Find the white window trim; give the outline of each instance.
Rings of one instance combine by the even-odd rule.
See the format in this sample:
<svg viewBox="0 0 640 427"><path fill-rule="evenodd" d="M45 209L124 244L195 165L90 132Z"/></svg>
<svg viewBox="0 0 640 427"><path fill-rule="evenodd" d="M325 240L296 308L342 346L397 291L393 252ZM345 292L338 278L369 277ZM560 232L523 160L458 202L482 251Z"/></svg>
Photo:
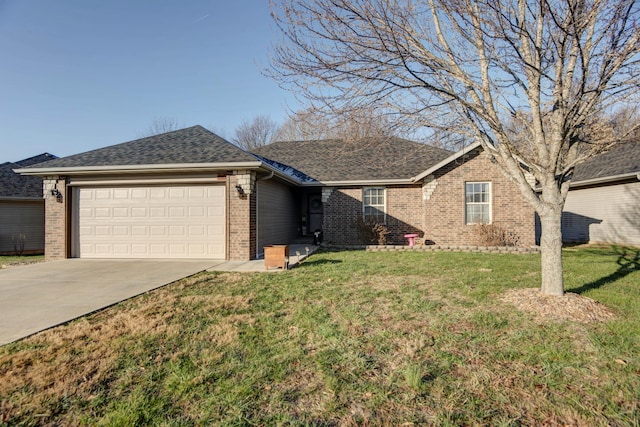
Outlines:
<svg viewBox="0 0 640 427"><path fill-rule="evenodd" d="M466 188L467 184L488 184L489 188L489 199L488 203L489 209L489 215L488 222L485 223L484 224L491 224L493 219L493 187L491 181L465 181L464 184L463 200L464 212L463 211L465 225L470 225L483 224L483 223L479 222L469 222L467 216L467 207L468 203L466 200L467 193ZM485 204L481 203L471 202L471 204Z"/></svg>
<svg viewBox="0 0 640 427"><path fill-rule="evenodd" d="M366 221L365 207L369 206L372 207L376 207L380 205L365 205L365 194L367 190L372 190L374 189L383 191L384 203L382 206L384 215L383 219L383 223L386 224L387 214L387 200L386 187L362 187L362 216Z"/></svg>

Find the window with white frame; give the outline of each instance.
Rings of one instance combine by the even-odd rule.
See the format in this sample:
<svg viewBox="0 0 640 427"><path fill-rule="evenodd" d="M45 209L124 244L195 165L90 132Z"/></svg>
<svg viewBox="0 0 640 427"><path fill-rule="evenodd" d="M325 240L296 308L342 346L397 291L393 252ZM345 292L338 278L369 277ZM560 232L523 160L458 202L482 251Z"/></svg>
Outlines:
<svg viewBox="0 0 640 427"><path fill-rule="evenodd" d="M467 182L465 185L465 216L466 224L489 223L491 222L491 182Z"/></svg>
<svg viewBox="0 0 640 427"><path fill-rule="evenodd" d="M385 217L385 188L363 188L363 213L365 221L374 221L378 223L385 223L386 218Z"/></svg>

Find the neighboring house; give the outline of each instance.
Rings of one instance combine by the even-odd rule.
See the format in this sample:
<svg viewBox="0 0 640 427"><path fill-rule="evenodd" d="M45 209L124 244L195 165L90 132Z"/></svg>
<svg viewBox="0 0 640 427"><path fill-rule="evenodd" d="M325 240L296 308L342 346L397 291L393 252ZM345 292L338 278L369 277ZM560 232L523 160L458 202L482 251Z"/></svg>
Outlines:
<svg viewBox="0 0 640 427"><path fill-rule="evenodd" d="M23 176L14 172L14 170L57 158L47 152L33 157L16 162L6 162L0 165L0 254L29 253L44 253L44 213L43 182L41 177L33 176Z"/></svg>
<svg viewBox="0 0 640 427"><path fill-rule="evenodd" d="M355 225L363 217L385 223L389 230L388 241L393 244L406 244L405 233L417 233L422 241L429 240L439 244L459 245L473 244L475 223L484 221L496 224L518 237L522 246L534 245L534 212L521 196L516 186L502 175L477 143L457 153L401 139L347 143L336 141L280 142L246 152L199 126L188 128L50 161L40 165L21 169L19 173L44 177L47 222L46 253L48 260L70 257L137 258L210 258L246 260L261 257L264 245L289 243L318 229L323 230L325 243L344 245L362 244Z"/></svg>
<svg viewBox="0 0 640 427"><path fill-rule="evenodd" d="M613 243L640 246L640 142L631 142L618 145L611 150L576 167L563 212L562 225L563 241L568 242Z"/></svg>

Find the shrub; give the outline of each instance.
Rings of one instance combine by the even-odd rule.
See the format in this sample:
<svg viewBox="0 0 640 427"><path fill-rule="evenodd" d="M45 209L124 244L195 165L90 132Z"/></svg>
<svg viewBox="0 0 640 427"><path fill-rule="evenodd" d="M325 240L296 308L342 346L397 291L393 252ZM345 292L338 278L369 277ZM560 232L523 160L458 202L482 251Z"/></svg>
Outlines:
<svg viewBox="0 0 640 427"><path fill-rule="evenodd" d="M474 243L481 246L518 246L520 242L520 238L515 232L507 230L497 224L475 224L473 233L475 242Z"/></svg>
<svg viewBox="0 0 640 427"><path fill-rule="evenodd" d="M390 233L388 230L386 225L371 219L367 219L360 217L355 224L361 244L372 244L383 245L387 244L387 240L386 236Z"/></svg>
<svg viewBox="0 0 640 427"><path fill-rule="evenodd" d="M22 255L24 251L25 247L26 236L24 234L20 233L18 234L12 235L12 241L14 249L15 254L20 255Z"/></svg>

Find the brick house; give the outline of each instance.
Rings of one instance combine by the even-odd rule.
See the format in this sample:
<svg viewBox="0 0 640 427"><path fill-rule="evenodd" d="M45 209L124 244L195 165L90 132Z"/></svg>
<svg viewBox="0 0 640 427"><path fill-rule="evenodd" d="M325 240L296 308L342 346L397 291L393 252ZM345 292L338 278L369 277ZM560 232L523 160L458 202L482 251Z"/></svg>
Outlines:
<svg viewBox="0 0 640 427"><path fill-rule="evenodd" d="M324 243L346 245L363 244L355 226L362 218L386 224L389 244L406 244L405 233L419 234L419 241L453 245L469 243L476 222L495 223L518 237L520 246L534 245L534 211L524 201L515 185L502 175L477 143L457 153L397 138L346 143L339 141L280 142L246 152L199 126L180 130L74 155L18 170L22 174L43 177L46 211L45 257L52 259L72 257L95 258L212 258L242 260L260 258L264 245L290 243L319 229L324 232Z"/></svg>

